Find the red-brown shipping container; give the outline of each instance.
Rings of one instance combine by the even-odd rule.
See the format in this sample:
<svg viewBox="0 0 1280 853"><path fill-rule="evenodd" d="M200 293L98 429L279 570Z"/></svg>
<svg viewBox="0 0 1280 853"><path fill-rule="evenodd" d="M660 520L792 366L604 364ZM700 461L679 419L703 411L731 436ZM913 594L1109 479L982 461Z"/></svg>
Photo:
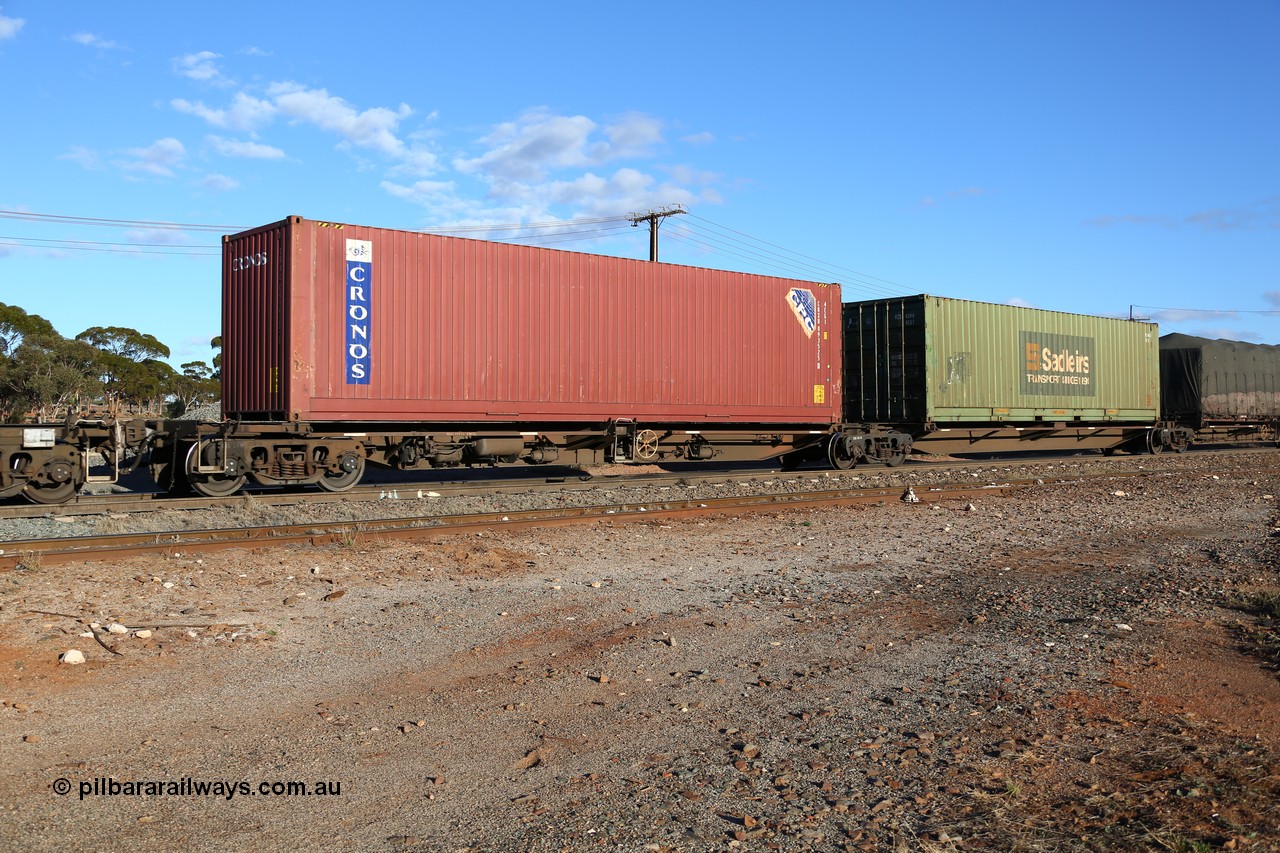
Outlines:
<svg viewBox="0 0 1280 853"><path fill-rule="evenodd" d="M243 420L377 423L590 423L622 418L648 423L830 425L841 418L841 294L835 285L411 232L292 218L223 238L223 413Z"/></svg>

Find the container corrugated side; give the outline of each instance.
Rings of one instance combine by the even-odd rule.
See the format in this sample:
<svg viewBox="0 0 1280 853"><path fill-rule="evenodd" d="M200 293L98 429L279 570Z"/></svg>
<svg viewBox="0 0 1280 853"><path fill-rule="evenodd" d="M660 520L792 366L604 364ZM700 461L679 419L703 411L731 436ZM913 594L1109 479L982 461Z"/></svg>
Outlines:
<svg viewBox="0 0 1280 853"><path fill-rule="evenodd" d="M287 261L268 258L265 267L285 270L283 406L254 412L288 419L417 422L591 422L617 418L696 424L828 424L840 420L841 404L839 286L425 234L290 218L277 226L287 230ZM231 399L258 402L271 382L270 345L227 339L224 359L250 362L256 392ZM352 348L364 358L353 369ZM238 287L232 272L228 293Z"/></svg>
<svg viewBox="0 0 1280 853"><path fill-rule="evenodd" d="M1160 339L1162 394L1166 418L1198 424L1211 422L1262 421L1280 418L1280 346L1199 337L1180 334L1168 334Z"/></svg>
<svg viewBox="0 0 1280 853"><path fill-rule="evenodd" d="M940 424L986 423L1015 425L1051 422L1138 423L1154 421L1159 411L1158 333L1154 324L922 295L850 304L845 307L846 379L850 419Z"/></svg>

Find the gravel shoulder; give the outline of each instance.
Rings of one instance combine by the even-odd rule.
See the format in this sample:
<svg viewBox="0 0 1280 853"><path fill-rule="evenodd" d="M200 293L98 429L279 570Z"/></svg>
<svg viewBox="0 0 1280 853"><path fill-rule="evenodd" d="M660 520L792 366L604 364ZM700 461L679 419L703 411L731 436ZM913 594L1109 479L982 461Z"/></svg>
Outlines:
<svg viewBox="0 0 1280 853"><path fill-rule="evenodd" d="M964 503L903 504L515 531L317 549L281 548L24 569L0 577L0 847L55 850L84 844L202 850L343 848L413 850L831 850L852 849L989 850L1280 849L1280 679L1240 645L1250 615L1224 605L1253 591L1280 589L1275 550L1280 453L1176 462L1193 470L1111 482L1053 483ZM339 783L337 794L274 797L257 786L286 781ZM921 482L933 473L911 469L861 474L866 485ZM142 793L95 794L93 781L138 782ZM200 795L183 786L222 781L229 792ZM972 473L976 480L1010 478L1016 465ZM85 632L83 621L97 621L114 656ZM75 667L57 661L73 647L89 660Z"/></svg>

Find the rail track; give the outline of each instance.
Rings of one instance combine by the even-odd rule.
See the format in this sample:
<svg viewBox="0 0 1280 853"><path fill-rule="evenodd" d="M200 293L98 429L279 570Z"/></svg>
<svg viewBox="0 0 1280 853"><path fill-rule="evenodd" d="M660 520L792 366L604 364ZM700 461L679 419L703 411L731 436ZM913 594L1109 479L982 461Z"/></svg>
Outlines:
<svg viewBox="0 0 1280 853"><path fill-rule="evenodd" d="M905 483L853 488L839 483L845 472L787 473L786 480L841 484L835 488L800 488L789 491L718 498L656 499L604 504L461 514L426 514L358 520L318 521L287 525L262 525L192 530L98 535L0 541L0 570L153 554L191 553L229 548L255 548L288 545L349 545L382 539L416 537L478 530L586 523L598 521L634 521L708 514L727 514L894 501L904 497ZM1046 477L1026 477L994 483L914 483L914 496L922 503L962 500L1024 488L1053 486L1091 480L1125 480L1186 474L1210 476L1210 470L1123 468L1106 464L1096 471L1080 473L1057 471ZM693 480L724 483L762 478L762 471L748 472L708 472L693 478L688 475L648 475L637 478L599 478L591 483L535 482L470 484L453 488L454 495L490 494L499 489L511 493L564 488L613 490L680 484L690 486ZM973 462L948 463L946 468L992 467L991 461ZM281 501L303 502L316 495L276 494ZM199 508L209 508L209 498L188 501ZM1251 473L1280 473L1278 469L1258 467ZM450 489L438 483L432 485L443 495ZM922 470L942 470L935 465L921 466ZM230 501L244 506L244 496ZM776 473L765 474L776 484Z"/></svg>
<svg viewBox="0 0 1280 853"><path fill-rule="evenodd" d="M646 521L655 519L787 509L802 509L900 500L904 493L901 486L866 489L844 489L719 498L632 503L444 516L418 516L384 519L137 534L120 534L4 542L0 555L0 569L26 564L50 565L82 560L103 560L150 554L192 553L230 548L260 548L294 544L313 545L347 545L380 539L405 538L499 528L509 529L605 521ZM923 488L914 493L920 503L965 499L1030 486L1039 482L1031 480L978 486L958 484Z"/></svg>
<svg viewBox="0 0 1280 853"><path fill-rule="evenodd" d="M291 489L248 489L231 497L175 496L159 492L138 491L80 495L68 503L56 505L31 504L17 497L0 504L0 520L64 516L69 517L113 513L117 514L243 506L247 498L262 506L279 507L307 504L413 500L428 497L459 497L551 491L580 491L625 486L655 486L717 482L741 482L767 477L830 481L890 470L886 466L872 465L844 471L818 468L781 472L774 468L756 467L740 470L687 466L679 472L657 474L596 476L573 469L563 469L552 476L530 476L493 479L467 478L371 482L337 494L311 488ZM1067 457L1060 455L1008 458L913 460L897 471L927 470L934 471L997 466L1029 466L1059 464ZM1154 458L1146 455L1107 457L1099 456L1077 457L1123 469L1126 463ZM1230 446L1218 449L1200 448L1196 453L1266 453L1273 448L1245 448Z"/></svg>

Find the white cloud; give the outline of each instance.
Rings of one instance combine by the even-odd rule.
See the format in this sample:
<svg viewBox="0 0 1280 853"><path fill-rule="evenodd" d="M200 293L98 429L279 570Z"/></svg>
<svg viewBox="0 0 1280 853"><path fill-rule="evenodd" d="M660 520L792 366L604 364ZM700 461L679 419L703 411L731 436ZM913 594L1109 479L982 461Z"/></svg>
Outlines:
<svg viewBox="0 0 1280 853"><path fill-rule="evenodd" d="M631 211L654 208L669 204L693 204L699 197L687 188L667 182L658 183L653 176L631 167L617 169L608 179L589 173L571 181L551 182L540 188L537 194L543 194L557 203L571 207L581 215L594 216L609 216Z"/></svg>
<svg viewBox="0 0 1280 853"><path fill-rule="evenodd" d="M662 143L662 121L640 113L629 113L604 128L605 134L609 139L612 148L609 154L613 157L646 156L653 147Z"/></svg>
<svg viewBox="0 0 1280 853"><path fill-rule="evenodd" d="M694 145L708 145L715 142L715 136L710 132L702 132L681 137L682 141Z"/></svg>
<svg viewBox="0 0 1280 853"><path fill-rule="evenodd" d="M919 203L921 207L930 208L935 207L942 202L959 200L969 198L975 198L991 194L993 190L977 187L966 187L961 189L949 191L939 196L927 196L922 198Z"/></svg>
<svg viewBox="0 0 1280 853"><path fill-rule="evenodd" d="M718 173L704 170L700 170L684 165L669 166L666 170L673 180L682 184L711 184L720 181L723 177Z"/></svg>
<svg viewBox="0 0 1280 853"><path fill-rule="evenodd" d="M1021 297L1012 297L1006 300L1005 304L1012 306L1026 308L1034 308L1038 307L1031 302Z"/></svg>
<svg viewBox="0 0 1280 853"><path fill-rule="evenodd" d="M226 110L211 108L199 101L191 102L184 99L174 99L169 104L177 111L193 115L216 127L251 132L271 122L279 112L274 104L242 93L238 93L233 97L231 107Z"/></svg>
<svg viewBox="0 0 1280 853"><path fill-rule="evenodd" d="M555 116L542 111L527 113L516 121L501 124L479 142L489 146L489 150L476 158L455 160L454 167L465 173L484 173L511 180L538 180L544 177L548 170L588 165L593 161L586 151L590 135L596 128L596 123L583 116Z"/></svg>
<svg viewBox="0 0 1280 853"><path fill-rule="evenodd" d="M453 165L459 172L483 175L494 181L543 181L554 171L597 166L611 160L651 157L655 149L663 143L663 121L645 114L632 112L611 121L602 128L604 139L595 138L598 124L586 116L560 116L541 108L529 111L514 121L500 124L478 141L489 149L476 157L455 159Z"/></svg>
<svg viewBox="0 0 1280 853"><path fill-rule="evenodd" d="M173 177L175 169L181 167L186 155L185 147L178 139L167 137L158 140L145 148L126 149L126 153L135 159L124 161L117 161L115 165L128 172L139 172L161 177Z"/></svg>
<svg viewBox="0 0 1280 853"><path fill-rule="evenodd" d="M123 46L114 41L106 40L95 34L87 32L79 32L70 36L71 40L84 46L96 48L100 50L105 50L122 49Z"/></svg>
<svg viewBox="0 0 1280 853"><path fill-rule="evenodd" d="M279 159L285 156L284 151L276 147L258 143L225 139L215 135L209 135L206 139L216 152L224 156L257 159Z"/></svg>
<svg viewBox="0 0 1280 853"><path fill-rule="evenodd" d="M240 184L237 180L227 176L219 174L209 174L200 180L200 186L211 191L222 192L233 190L239 188Z"/></svg>
<svg viewBox="0 0 1280 853"><path fill-rule="evenodd" d="M59 155L58 159L67 160L76 163L86 170L92 171L101 168L101 161L97 152L83 146L76 145L70 147L65 154Z"/></svg>
<svg viewBox="0 0 1280 853"><path fill-rule="evenodd" d="M383 189L394 196L429 208L433 220L455 224L462 221L472 224L561 221L571 224L575 219L613 216L669 204L721 204L722 197L715 187L723 178L718 174L682 165L658 165L670 177L664 180L630 162L608 172L597 167L612 160L639 160L653 158L663 144L664 121L641 113L628 113L601 124L584 115L556 115L544 108L534 108L510 122L503 122L475 141L480 151L455 157L451 164L458 173L480 182L488 189L482 200L464 199L450 183L435 181L411 185L383 182Z"/></svg>
<svg viewBox="0 0 1280 853"><path fill-rule="evenodd" d="M0 15L0 40L10 39L15 37L25 24L25 19L17 18L8 18Z"/></svg>
<svg viewBox="0 0 1280 853"><path fill-rule="evenodd" d="M429 204L447 201L449 196L456 190L455 182L425 181L419 181L407 186L384 180L380 185L386 192L398 198L418 204Z"/></svg>
<svg viewBox="0 0 1280 853"><path fill-rule="evenodd" d="M1280 229L1280 196L1273 196L1230 208L1213 208L1200 211L1184 216L1160 215L1103 215L1086 220L1085 224L1101 227L1114 227L1124 225L1153 225L1174 229L1184 227L1191 227L1209 231L1268 229Z"/></svg>
<svg viewBox="0 0 1280 853"><path fill-rule="evenodd" d="M338 135L343 145L375 151L396 161L392 172L414 175L426 175L438 170L438 156L428 147L426 139L416 134L411 145L397 135L401 122L414 113L406 103L395 109L380 107L358 110L342 98L331 95L324 89L309 89L294 83L285 82L270 85L265 100L240 92L236 93L227 109L211 107L200 101L173 99L170 104L175 110L199 117L214 127L244 131L255 136L278 117L285 117L298 124L307 124ZM261 150L279 150L264 145Z"/></svg>
<svg viewBox="0 0 1280 853"><path fill-rule="evenodd" d="M219 59L222 55L209 51L203 51L176 57L173 61L173 66L176 73L197 81L217 86L224 86L233 85L233 81L223 75L215 60Z"/></svg>
<svg viewBox="0 0 1280 853"><path fill-rule="evenodd" d="M280 114L338 134L355 145L372 149L394 157L402 156L407 149L404 143L396 137L395 132L400 122L413 113L407 104L401 104L397 110L379 107L372 108L359 112L340 97L332 96L324 89L307 89L292 83L279 83L272 86L269 91Z"/></svg>

